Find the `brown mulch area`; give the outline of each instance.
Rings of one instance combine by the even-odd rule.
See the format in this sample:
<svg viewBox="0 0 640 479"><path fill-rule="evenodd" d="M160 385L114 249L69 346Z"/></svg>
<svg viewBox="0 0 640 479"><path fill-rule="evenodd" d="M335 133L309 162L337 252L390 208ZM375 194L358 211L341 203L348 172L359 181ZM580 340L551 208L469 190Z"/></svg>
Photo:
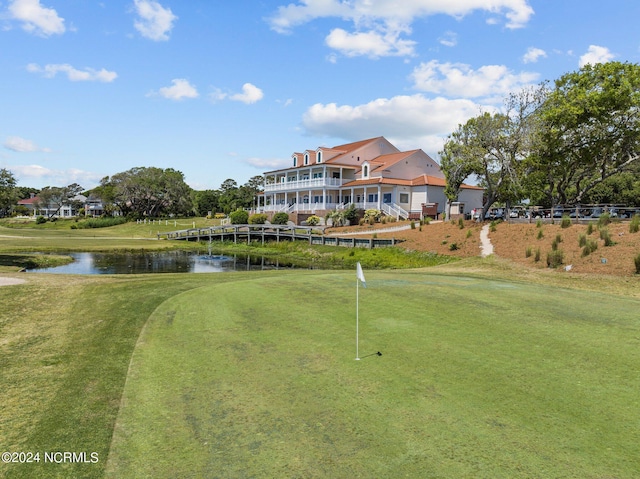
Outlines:
<svg viewBox="0 0 640 479"><path fill-rule="evenodd" d="M571 271L577 273L624 276L635 276L634 257L640 254L640 233L629 233L629 222L611 223L607 227L614 244L606 247L595 224L592 233L588 238L597 241L598 246L596 250L587 256L582 256L582 248L579 244L579 234L586 234L587 226L575 224L563 229L559 224L545 224L538 228L535 223L504 223L497 224L495 232L490 232L489 236L496 256L508 259L518 264L537 269L547 269L547 255L552 249L552 243L558 234L562 240L557 248L563 252L564 257L563 266L571 265ZM420 226L416 223L415 229L385 233L381 232L376 233L379 238L394 238L404 240L399 246L410 250L435 252L439 254L453 255L462 258L480 255L480 232L482 225L466 220L464 229L460 229L457 223L441 222ZM337 234L356 231L370 231L372 235L378 230L399 225L403 223L393 223L384 225L332 228L329 232ZM540 260L535 262L535 251L540 248ZM531 249L531 257L526 256L527 247ZM542 230L543 237L538 239L538 230ZM452 250L451 244L456 244L457 249Z"/></svg>

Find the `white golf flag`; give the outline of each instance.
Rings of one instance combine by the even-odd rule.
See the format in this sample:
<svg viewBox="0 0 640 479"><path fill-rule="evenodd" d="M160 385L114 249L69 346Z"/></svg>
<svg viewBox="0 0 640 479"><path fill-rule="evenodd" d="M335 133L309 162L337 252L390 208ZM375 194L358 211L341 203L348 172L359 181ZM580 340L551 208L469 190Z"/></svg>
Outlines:
<svg viewBox="0 0 640 479"><path fill-rule="evenodd" d="M357 279L359 279L362 283L363 287L367 288L366 287L366 282L365 277L363 273L363 271L359 262L357 262Z"/></svg>

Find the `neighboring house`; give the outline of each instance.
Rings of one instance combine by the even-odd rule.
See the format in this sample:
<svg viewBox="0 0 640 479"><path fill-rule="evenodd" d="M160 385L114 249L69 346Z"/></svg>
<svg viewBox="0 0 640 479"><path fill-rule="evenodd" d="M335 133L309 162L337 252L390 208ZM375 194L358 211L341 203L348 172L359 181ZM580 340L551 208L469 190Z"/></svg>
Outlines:
<svg viewBox="0 0 640 479"><path fill-rule="evenodd" d="M330 148L321 147L292 155L292 167L264 173L265 181L262 210L266 212L284 211L290 213L324 215L330 211L345 208L352 204L361 209L376 209L398 218L420 218L428 211L444 212L446 200L444 194L445 178L438 164L421 149L402 152L382 136ZM482 206L483 189L475 186L463 185L456 207L459 214L464 214Z"/></svg>
<svg viewBox="0 0 640 479"><path fill-rule="evenodd" d="M76 216L79 210L73 205L82 205L85 209L87 215L97 216L102 213L103 209L100 200L92 199L80 194L75 196L72 200L73 204L65 204L60 207L57 205L41 205L39 198L32 193L30 198L21 200L17 204L25 207L29 210L29 215L37 216L54 217L63 218ZM91 210L87 210L88 206Z"/></svg>

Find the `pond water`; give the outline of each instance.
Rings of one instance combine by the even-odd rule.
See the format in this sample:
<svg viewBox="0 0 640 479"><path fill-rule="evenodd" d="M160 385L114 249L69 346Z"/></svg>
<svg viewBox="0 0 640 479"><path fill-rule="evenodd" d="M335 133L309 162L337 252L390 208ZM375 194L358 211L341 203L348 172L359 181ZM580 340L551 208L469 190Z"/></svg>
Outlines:
<svg viewBox="0 0 640 479"><path fill-rule="evenodd" d="M292 265L258 256L202 254L179 251L162 252L128 253L66 253L74 258L74 262L66 265L48 268L29 269L28 272L68 274L132 274L155 273L202 273L278 269L292 268Z"/></svg>

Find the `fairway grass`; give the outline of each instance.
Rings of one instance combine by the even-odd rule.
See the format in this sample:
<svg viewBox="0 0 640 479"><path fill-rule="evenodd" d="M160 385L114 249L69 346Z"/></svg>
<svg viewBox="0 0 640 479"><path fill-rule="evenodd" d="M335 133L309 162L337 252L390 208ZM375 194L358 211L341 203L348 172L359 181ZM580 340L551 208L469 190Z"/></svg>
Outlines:
<svg viewBox="0 0 640 479"><path fill-rule="evenodd" d="M107 478L363 477L516 478L635 478L640 468L640 324L638 299L521 281L506 281L432 271L366 271L368 288L360 290L360 361L355 361L355 273L298 271L269 275L241 273L194 287L175 288L150 314L132 356L110 447L106 464Z"/></svg>

